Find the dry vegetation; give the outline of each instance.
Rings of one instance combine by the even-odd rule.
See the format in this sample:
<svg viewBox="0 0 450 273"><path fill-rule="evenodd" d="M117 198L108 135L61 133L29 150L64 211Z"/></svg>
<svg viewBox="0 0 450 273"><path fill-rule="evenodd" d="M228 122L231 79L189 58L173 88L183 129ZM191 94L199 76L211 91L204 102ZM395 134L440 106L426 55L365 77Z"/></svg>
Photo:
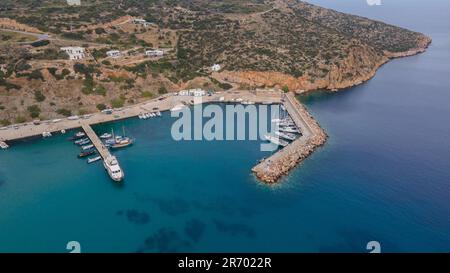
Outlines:
<svg viewBox="0 0 450 273"><path fill-rule="evenodd" d="M399 53L426 46L431 40L421 34L364 18L344 14L296 1L284 0L214 0L171 0L167 1L151 0L82 0L83 7L68 7L65 0L1 0L0 5L0 17L14 28L24 28L52 34L52 39L35 44L24 44L26 38L19 35L10 35L0 32L0 122L4 124L37 118L46 118L97 111L106 106L118 107L154 97L167 91L190 87L202 87L208 89L221 90L229 88L225 74L212 78L208 68L215 63L220 63L226 72L240 73L255 72L280 73L281 77L290 77L295 88L300 86L321 87L339 86L365 78L387 59L388 53ZM80 62L69 61L68 56L60 51L60 47L70 45L85 46L88 50L88 57ZM149 58L144 56L144 51L151 48L165 49L164 58ZM117 48L123 52L123 57L116 59L107 58L106 51ZM145 27L127 22L132 18L144 18L153 25Z"/></svg>

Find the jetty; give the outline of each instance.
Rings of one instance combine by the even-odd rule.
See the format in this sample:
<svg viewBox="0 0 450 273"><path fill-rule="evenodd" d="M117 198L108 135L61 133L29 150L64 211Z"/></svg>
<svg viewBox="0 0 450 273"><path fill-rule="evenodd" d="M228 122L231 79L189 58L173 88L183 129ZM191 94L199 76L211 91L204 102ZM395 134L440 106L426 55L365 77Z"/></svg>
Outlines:
<svg viewBox="0 0 450 273"><path fill-rule="evenodd" d="M319 125L308 112L304 106L296 99L294 93L288 93L283 96L282 102L288 113L298 128L300 129L302 136L284 148L278 151L268 158L262 161L252 169L252 172L262 181L266 183L275 183L283 176L305 159L319 147L323 145L327 140L327 136L323 129Z"/></svg>
<svg viewBox="0 0 450 273"><path fill-rule="evenodd" d="M104 160L109 157L111 156L109 150L103 143L97 135L89 124L85 123L86 124L82 124L82 128L100 155L103 159Z"/></svg>

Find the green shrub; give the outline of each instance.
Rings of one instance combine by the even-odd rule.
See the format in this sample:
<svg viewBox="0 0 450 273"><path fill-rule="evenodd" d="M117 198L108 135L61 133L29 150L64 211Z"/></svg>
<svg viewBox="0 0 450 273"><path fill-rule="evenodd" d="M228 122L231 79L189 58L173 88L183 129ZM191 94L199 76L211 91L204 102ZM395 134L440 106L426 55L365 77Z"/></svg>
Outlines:
<svg viewBox="0 0 450 273"><path fill-rule="evenodd" d="M72 112L70 110L62 108L59 109L55 112L66 117L68 117L72 115Z"/></svg>
<svg viewBox="0 0 450 273"><path fill-rule="evenodd" d="M98 110L102 111L102 110L106 109L106 105L102 103L101 104L97 104L97 106L96 106Z"/></svg>
<svg viewBox="0 0 450 273"><path fill-rule="evenodd" d="M111 102L111 106L114 108L120 108L124 106L124 102L125 102L123 98L115 98L117 99L113 99Z"/></svg>
<svg viewBox="0 0 450 273"><path fill-rule="evenodd" d="M161 86L158 90L159 95L160 94L164 94L168 93L168 92L165 86Z"/></svg>
<svg viewBox="0 0 450 273"><path fill-rule="evenodd" d="M46 98L45 95L44 96L40 90L35 90L37 91L34 91L35 100L38 102L42 102L45 101Z"/></svg>
<svg viewBox="0 0 450 273"><path fill-rule="evenodd" d="M29 112L31 117L34 118L40 117L39 116L41 112L41 108L40 110L39 106L35 105L30 105L32 106L27 107L28 112Z"/></svg>
<svg viewBox="0 0 450 273"><path fill-rule="evenodd" d="M26 122L27 119L26 118L22 116L19 116L15 118L15 123L22 123Z"/></svg>

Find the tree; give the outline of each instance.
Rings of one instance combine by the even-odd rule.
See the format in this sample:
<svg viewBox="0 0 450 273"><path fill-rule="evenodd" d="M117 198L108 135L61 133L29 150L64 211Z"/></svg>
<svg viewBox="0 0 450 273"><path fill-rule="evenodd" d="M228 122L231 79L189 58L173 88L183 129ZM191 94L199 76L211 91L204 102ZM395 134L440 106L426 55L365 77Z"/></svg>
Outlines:
<svg viewBox="0 0 450 273"><path fill-rule="evenodd" d="M165 86L161 86L158 90L158 93L162 95L162 94L166 94L168 92Z"/></svg>
<svg viewBox="0 0 450 273"><path fill-rule="evenodd" d="M284 93L288 93L289 91L289 87L288 86L284 86L283 85L282 90Z"/></svg>

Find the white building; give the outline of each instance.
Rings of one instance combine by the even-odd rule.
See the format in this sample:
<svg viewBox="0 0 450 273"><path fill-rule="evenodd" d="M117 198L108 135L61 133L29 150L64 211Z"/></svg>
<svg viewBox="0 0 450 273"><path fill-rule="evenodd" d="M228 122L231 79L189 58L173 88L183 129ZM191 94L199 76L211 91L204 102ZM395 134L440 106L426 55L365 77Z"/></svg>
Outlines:
<svg viewBox="0 0 450 273"><path fill-rule="evenodd" d="M106 53L108 57L115 58L121 57L122 55L122 53L118 50L110 50L112 51L107 51Z"/></svg>
<svg viewBox="0 0 450 273"><path fill-rule="evenodd" d="M70 60L80 60L86 57L85 53L85 49L82 47L62 47L61 50L65 52L69 55Z"/></svg>
<svg viewBox="0 0 450 273"><path fill-rule="evenodd" d="M135 18L131 21L135 24L139 24L148 27L146 26L150 26L152 23L145 21L147 20L136 18Z"/></svg>
<svg viewBox="0 0 450 273"><path fill-rule="evenodd" d="M160 50L146 50L145 53L147 56L154 57L160 57L164 55L164 51Z"/></svg>
<svg viewBox="0 0 450 273"><path fill-rule="evenodd" d="M67 4L70 6L81 6L81 0L67 0Z"/></svg>
<svg viewBox="0 0 450 273"><path fill-rule="evenodd" d="M213 72L217 72L221 70L221 66L218 64L214 64L211 68L211 69Z"/></svg>
<svg viewBox="0 0 450 273"><path fill-rule="evenodd" d="M178 92L178 95L181 96L188 96L201 97L206 95L206 91L201 89L191 89L187 90L182 90Z"/></svg>

